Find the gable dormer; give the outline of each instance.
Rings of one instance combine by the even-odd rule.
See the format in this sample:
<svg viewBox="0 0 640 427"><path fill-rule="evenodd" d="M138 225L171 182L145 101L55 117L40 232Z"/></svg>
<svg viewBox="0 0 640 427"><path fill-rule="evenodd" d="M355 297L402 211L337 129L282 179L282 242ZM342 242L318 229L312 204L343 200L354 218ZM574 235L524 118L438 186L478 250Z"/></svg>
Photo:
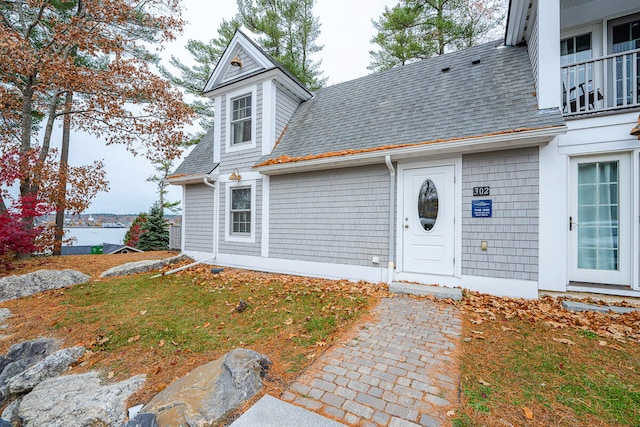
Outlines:
<svg viewBox="0 0 640 427"><path fill-rule="evenodd" d="M262 155L270 153L287 122L300 102L310 99L312 95L300 82L241 31L236 32L216 66L203 91L205 95L214 101L215 114L214 137L215 142L214 161L222 163L221 170L232 169L246 170L256 162Z"/></svg>

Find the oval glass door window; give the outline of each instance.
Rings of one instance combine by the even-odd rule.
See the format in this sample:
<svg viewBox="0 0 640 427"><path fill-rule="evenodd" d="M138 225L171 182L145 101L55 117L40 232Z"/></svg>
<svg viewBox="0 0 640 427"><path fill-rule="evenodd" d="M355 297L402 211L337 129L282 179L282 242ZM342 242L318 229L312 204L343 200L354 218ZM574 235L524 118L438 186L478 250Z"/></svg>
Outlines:
<svg viewBox="0 0 640 427"><path fill-rule="evenodd" d="M427 178L422 185L418 197L418 210L419 220L421 225L425 231L431 231L436 222L438 214L438 195L436 187L433 181Z"/></svg>

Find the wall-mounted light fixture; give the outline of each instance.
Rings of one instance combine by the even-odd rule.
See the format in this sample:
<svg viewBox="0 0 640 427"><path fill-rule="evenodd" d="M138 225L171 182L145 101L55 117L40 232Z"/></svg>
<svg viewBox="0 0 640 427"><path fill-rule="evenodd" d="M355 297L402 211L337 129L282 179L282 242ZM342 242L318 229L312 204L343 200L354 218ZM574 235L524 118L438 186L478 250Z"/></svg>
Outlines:
<svg viewBox="0 0 640 427"><path fill-rule="evenodd" d="M243 67L243 63L238 54L237 53L231 61L230 60L230 65L233 67L237 68L241 68Z"/></svg>
<svg viewBox="0 0 640 427"><path fill-rule="evenodd" d="M242 179L240 174L237 168L235 169L234 169L229 177L229 180L239 181Z"/></svg>

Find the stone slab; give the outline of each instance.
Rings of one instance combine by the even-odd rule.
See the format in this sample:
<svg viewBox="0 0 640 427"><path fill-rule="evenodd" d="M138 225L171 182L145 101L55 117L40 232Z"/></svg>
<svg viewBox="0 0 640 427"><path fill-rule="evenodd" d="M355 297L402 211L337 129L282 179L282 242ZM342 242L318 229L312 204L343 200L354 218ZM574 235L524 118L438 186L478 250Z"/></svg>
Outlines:
<svg viewBox="0 0 640 427"><path fill-rule="evenodd" d="M438 299L450 299L458 301L462 298L462 290L457 288L451 288L438 286L417 284L398 282L393 282L389 288L390 292L401 294L426 296L431 295Z"/></svg>
<svg viewBox="0 0 640 427"><path fill-rule="evenodd" d="M589 304L573 301L563 301L562 304L566 310L579 312L584 311L591 311L598 312L607 313L611 311L618 314L625 314L633 312L638 310L638 308L628 307L624 307L604 305Z"/></svg>
<svg viewBox="0 0 640 427"><path fill-rule="evenodd" d="M302 426L325 427L344 427L344 424L339 423L294 405L282 401L269 395L265 395L261 399L230 425L230 427L253 427L257 426L266 427L297 427Z"/></svg>

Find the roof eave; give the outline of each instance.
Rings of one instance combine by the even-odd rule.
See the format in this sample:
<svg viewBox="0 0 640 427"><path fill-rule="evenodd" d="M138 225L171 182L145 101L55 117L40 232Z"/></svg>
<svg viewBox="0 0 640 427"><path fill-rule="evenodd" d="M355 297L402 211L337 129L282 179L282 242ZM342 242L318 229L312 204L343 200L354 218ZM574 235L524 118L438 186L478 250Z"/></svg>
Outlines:
<svg viewBox="0 0 640 427"><path fill-rule="evenodd" d="M313 93L308 90L295 81L278 67L273 67L261 71L254 74L233 80L222 84L204 92L203 95L213 100L217 96L234 90L240 87L246 87L247 85L270 79L275 79L297 96L304 101L313 97Z"/></svg>
<svg viewBox="0 0 640 427"><path fill-rule="evenodd" d="M171 176L167 178L168 183L174 185L178 185L199 184L204 182L204 179L206 179L214 181L218 179L218 174L193 174L191 175Z"/></svg>
<svg viewBox="0 0 640 427"><path fill-rule="evenodd" d="M528 0L511 0L509 3L509 8L507 17L507 21L505 33L505 45L517 46L522 40L525 22L530 1Z"/></svg>
<svg viewBox="0 0 640 427"><path fill-rule="evenodd" d="M320 158L259 166L254 166L254 169L264 175L276 175L326 169L366 165L384 162L385 156L391 156L393 161L414 157L420 155L458 154L506 149L548 144L555 137L566 133L567 129L566 125L552 127L484 136L472 137L435 143L424 143L406 147L391 148L339 156L324 157Z"/></svg>

